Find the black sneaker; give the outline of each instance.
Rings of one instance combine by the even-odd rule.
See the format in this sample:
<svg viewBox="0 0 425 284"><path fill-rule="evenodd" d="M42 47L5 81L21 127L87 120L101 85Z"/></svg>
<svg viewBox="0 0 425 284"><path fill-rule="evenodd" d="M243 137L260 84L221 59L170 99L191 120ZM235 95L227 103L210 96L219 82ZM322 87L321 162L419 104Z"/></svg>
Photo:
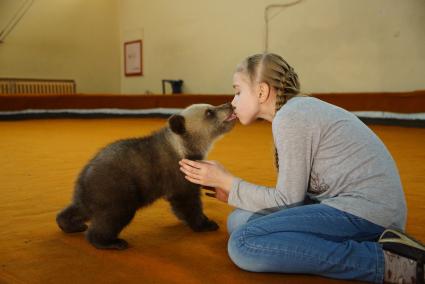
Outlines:
<svg viewBox="0 0 425 284"><path fill-rule="evenodd" d="M417 262L416 274L417 278L416 279L417 283L421 284L425 284L424 277L425 249L425 246L421 243L413 238L401 232L394 230L388 229L383 232L378 241L378 243L382 244L384 250L389 251L396 254L413 260Z"/></svg>

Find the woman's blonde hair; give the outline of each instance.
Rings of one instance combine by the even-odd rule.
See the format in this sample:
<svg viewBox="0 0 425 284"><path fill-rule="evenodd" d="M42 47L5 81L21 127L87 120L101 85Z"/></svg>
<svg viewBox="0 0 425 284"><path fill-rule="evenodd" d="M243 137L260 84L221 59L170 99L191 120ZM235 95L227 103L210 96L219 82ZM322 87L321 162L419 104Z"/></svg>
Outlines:
<svg viewBox="0 0 425 284"><path fill-rule="evenodd" d="M260 83L267 83L272 88L276 89L276 112L290 99L300 94L300 84L298 78L298 76L292 67L279 55L272 53L264 53L262 54L256 54L248 57L238 65L236 72L241 72L246 74L250 79L251 83L255 82ZM275 157L276 167L279 168L278 157L277 151L275 147Z"/></svg>

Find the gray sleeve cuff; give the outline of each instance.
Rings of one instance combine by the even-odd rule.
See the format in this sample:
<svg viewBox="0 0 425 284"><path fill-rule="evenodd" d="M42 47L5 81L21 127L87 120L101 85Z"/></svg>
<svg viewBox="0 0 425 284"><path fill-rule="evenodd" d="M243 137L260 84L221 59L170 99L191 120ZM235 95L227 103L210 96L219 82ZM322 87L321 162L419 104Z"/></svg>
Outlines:
<svg viewBox="0 0 425 284"><path fill-rule="evenodd" d="M232 182L232 186L228 197L228 204L235 207L238 207L239 201L239 186L242 180L241 178L235 177Z"/></svg>

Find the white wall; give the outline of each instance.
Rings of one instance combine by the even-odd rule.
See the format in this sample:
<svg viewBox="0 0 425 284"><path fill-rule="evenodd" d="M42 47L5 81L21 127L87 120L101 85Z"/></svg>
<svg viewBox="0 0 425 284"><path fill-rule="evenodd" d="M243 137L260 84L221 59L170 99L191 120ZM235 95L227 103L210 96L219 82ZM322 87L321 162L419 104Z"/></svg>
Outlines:
<svg viewBox="0 0 425 284"><path fill-rule="evenodd" d="M82 93L123 93L138 94L148 92L161 93L161 79L181 79L185 80L184 91L188 93L232 94L231 81L234 68L245 56L264 51L264 8L270 4L292 2L288 0L154 0L35 0L33 6L0 47L0 77L60 78L77 80L78 91ZM304 0L299 4L283 10L273 9L270 13L274 16L270 23L270 51L279 53L291 63L300 76L303 90L307 92L334 92L407 91L425 88L425 0ZM144 39L144 77L125 77L123 69L123 42L136 39ZM7 7L11 0L0 0L0 9Z"/></svg>
<svg viewBox="0 0 425 284"><path fill-rule="evenodd" d="M64 79L75 79L77 83L77 91L81 93L120 93L120 62L118 4L118 0L62 0L58 1L44 0L35 0L33 5L21 21L0 46L0 77ZM0 9L4 8L7 2L0 2Z"/></svg>
<svg viewBox="0 0 425 284"><path fill-rule="evenodd" d="M0 32L3 32L12 18L16 17L17 11L24 5L26 1L24 0L0 0Z"/></svg>
<svg viewBox="0 0 425 284"><path fill-rule="evenodd" d="M381 0L377 1L359 0L331 0L319 1L309 0L297 6L282 12L271 24L272 31L271 50L285 55L299 71L303 83L306 89L314 92L343 91L406 91L418 89L425 89L425 0Z"/></svg>
<svg viewBox="0 0 425 284"><path fill-rule="evenodd" d="M282 10L275 9L270 12L275 16L270 23L270 33L269 50L280 54L290 62L299 74L304 92L405 91L425 88L425 0L305 0L299 4ZM264 9L268 4L287 3L292 1L224 0L209 1L205 0L156 0L121 0L120 4L121 34L121 45L125 40L144 39L144 77L121 77L121 92L128 93L161 92L161 79L184 79L186 93L231 93L231 77L236 64L248 55L264 51Z"/></svg>

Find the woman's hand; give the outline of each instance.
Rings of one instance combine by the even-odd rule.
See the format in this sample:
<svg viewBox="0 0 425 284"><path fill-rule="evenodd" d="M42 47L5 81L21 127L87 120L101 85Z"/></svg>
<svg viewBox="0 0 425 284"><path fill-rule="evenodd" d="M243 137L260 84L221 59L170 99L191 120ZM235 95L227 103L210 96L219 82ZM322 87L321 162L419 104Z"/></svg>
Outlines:
<svg viewBox="0 0 425 284"><path fill-rule="evenodd" d="M223 202L228 203L228 200L229 192L228 192L221 188L215 187L217 188L211 187L206 187L205 189L212 192L213 193L206 193L207 196L213 197Z"/></svg>
<svg viewBox="0 0 425 284"><path fill-rule="evenodd" d="M189 181L193 183L208 187L214 188L216 193L216 197L220 196L225 193L228 195L231 189L234 176L229 172L219 163L215 161L194 161L186 159L182 159L179 163L181 167L180 166L180 170L185 174L185 178Z"/></svg>

